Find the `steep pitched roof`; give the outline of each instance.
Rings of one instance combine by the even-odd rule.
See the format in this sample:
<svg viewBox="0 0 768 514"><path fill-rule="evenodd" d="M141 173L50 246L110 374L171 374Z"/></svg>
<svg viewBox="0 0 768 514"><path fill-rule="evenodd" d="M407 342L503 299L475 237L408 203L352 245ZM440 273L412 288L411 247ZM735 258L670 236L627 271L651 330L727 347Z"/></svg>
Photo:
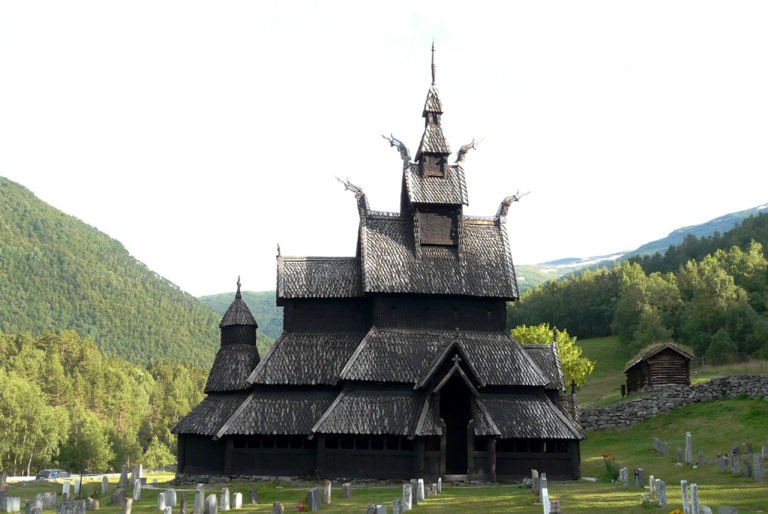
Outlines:
<svg viewBox="0 0 768 514"><path fill-rule="evenodd" d="M576 425L541 393L530 393L528 394L490 394L482 395L478 401L483 404L499 431L502 438L519 438L526 439L530 438L559 439L586 439L584 432Z"/></svg>
<svg viewBox="0 0 768 514"><path fill-rule="evenodd" d="M364 332L294 332L284 331L267 354L261 361L248 378L249 383L256 384L305 385L326 384L336 384L343 367L357 347L365 334Z"/></svg>
<svg viewBox="0 0 768 514"><path fill-rule="evenodd" d="M258 350L256 346L239 344L235 345L224 345L218 350L207 381L204 392L207 393L246 390L251 386L247 379L259 362Z"/></svg>
<svg viewBox="0 0 768 514"><path fill-rule="evenodd" d="M171 431L175 434L188 434L208 436L214 436L218 431L237 410L248 396L245 392L240 394L211 394L207 396L184 417Z"/></svg>
<svg viewBox="0 0 768 514"><path fill-rule="evenodd" d="M474 370L484 385L544 386L549 380L513 339L503 332L397 329L372 327L340 373L340 378L344 380L417 384L429 374L437 358L446 347L455 341L460 346L468 361L468 365Z"/></svg>
<svg viewBox="0 0 768 514"><path fill-rule="evenodd" d="M381 434L413 436L422 414L426 398L424 394L411 390L379 390L375 389L355 390L344 389L311 430L316 433L337 434ZM434 422L421 424L424 426L434 426Z"/></svg>
<svg viewBox="0 0 768 514"><path fill-rule="evenodd" d="M565 390L566 386L556 344L528 344L523 346L526 353L536 364L542 370L549 381L547 388L561 391Z"/></svg>
<svg viewBox="0 0 768 514"><path fill-rule="evenodd" d="M515 273L510 255L505 225L492 220L463 217L460 223L459 247L423 246L416 253L412 219L400 217L369 215L361 225L360 238L364 291L368 293L405 293L479 296L511 299L518 297Z"/></svg>
<svg viewBox="0 0 768 514"><path fill-rule="evenodd" d="M405 187L411 203L468 205L468 196L463 166L459 164L447 166L445 177L432 177L421 175L419 164L413 163L404 170Z"/></svg>
<svg viewBox="0 0 768 514"><path fill-rule="evenodd" d="M450 148L442 130L440 123L435 121L435 115L439 118L443 111L437 88L433 83L428 92L423 111L423 115L426 119L425 129L423 133L419 148L415 157L418 162L422 153L450 154Z"/></svg>
<svg viewBox="0 0 768 514"><path fill-rule="evenodd" d="M232 302L223 316L219 325L221 329L228 326L249 326L258 327L257 323L246 303L243 301L240 289L240 282L238 278L237 289L234 301Z"/></svg>
<svg viewBox="0 0 768 514"><path fill-rule="evenodd" d="M277 300L299 298L342 298L359 297L363 295L361 280L360 261L353 257L288 257L278 256L277 285Z"/></svg>

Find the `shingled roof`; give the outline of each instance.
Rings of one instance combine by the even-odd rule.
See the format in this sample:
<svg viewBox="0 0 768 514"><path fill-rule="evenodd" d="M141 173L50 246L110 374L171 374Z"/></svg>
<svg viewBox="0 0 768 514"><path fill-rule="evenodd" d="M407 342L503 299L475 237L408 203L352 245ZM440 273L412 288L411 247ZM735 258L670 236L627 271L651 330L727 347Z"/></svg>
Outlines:
<svg viewBox="0 0 768 514"><path fill-rule="evenodd" d="M518 297L514 267L511 260L505 226L490 219L462 218L458 247L424 246L416 253L413 229L413 222L410 218L370 215L361 223L360 236L363 276L363 290L368 293L406 293L481 296L511 299Z"/></svg>
<svg viewBox="0 0 768 514"><path fill-rule="evenodd" d="M432 115L436 114L438 118L443 112L438 90L436 86L432 84L428 92L422 116L426 118L425 129L415 159L419 160L422 153L446 154L450 154L450 148L446 139L443 134L441 126Z"/></svg>
<svg viewBox="0 0 768 514"><path fill-rule="evenodd" d="M284 331L270 350L251 374L247 381L253 384L312 385L319 384L335 384L343 367L364 337L365 332L298 332Z"/></svg>
<svg viewBox="0 0 768 514"><path fill-rule="evenodd" d="M259 354L256 346L240 344L236 345L224 345L217 351L205 388L204 393L246 390L251 386L247 380L250 374L259 363Z"/></svg>
<svg viewBox="0 0 768 514"><path fill-rule="evenodd" d="M361 280L360 261L353 257L288 257L278 256L277 289L277 300L300 298L340 298L359 297L363 295Z"/></svg>
<svg viewBox="0 0 768 514"><path fill-rule="evenodd" d="M566 387L562 368L558 353L556 344L528 344L523 346L526 353L536 364L542 370L549 381L546 388L560 391L564 391Z"/></svg>
<svg viewBox="0 0 768 514"><path fill-rule="evenodd" d="M230 326L249 326L258 327L257 323L246 303L243 301L240 289L240 280L238 279L236 292L234 301L232 302L223 316L219 326L222 328Z"/></svg>
<svg viewBox="0 0 768 514"><path fill-rule="evenodd" d="M502 332L399 329L373 327L364 338L341 372L340 377L345 380L418 384L429 373L435 360L444 347L456 341L467 357L469 366L476 371L483 385L505 385L542 386L548 383L549 379L510 336Z"/></svg>
<svg viewBox="0 0 768 514"><path fill-rule="evenodd" d="M201 403L194 407L171 431L175 434L189 434L207 436L214 436L222 426L226 423L242 404L248 395L244 393L234 394L210 394L203 399Z"/></svg>
<svg viewBox="0 0 768 514"><path fill-rule="evenodd" d="M584 432L576 425L541 393L521 394L484 394L477 401L482 403L499 430L502 438L540 439L586 439Z"/></svg>
<svg viewBox="0 0 768 514"><path fill-rule="evenodd" d="M445 177L431 177L423 175L418 164L413 163L404 170L405 187L411 203L468 205L468 197L463 166L459 164L447 166Z"/></svg>

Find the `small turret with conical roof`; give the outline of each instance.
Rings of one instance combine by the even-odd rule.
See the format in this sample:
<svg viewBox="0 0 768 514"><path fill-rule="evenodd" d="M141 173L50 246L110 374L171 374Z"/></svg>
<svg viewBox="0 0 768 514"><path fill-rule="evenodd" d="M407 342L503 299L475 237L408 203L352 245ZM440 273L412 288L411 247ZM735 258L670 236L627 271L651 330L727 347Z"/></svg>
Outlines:
<svg viewBox="0 0 768 514"><path fill-rule="evenodd" d="M226 311L219 325L221 330L221 346L214 360L205 389L206 393L215 392L242 391L248 389L250 385L247 381L248 376L260 361L260 357L256 345L258 325L250 310L242 297L240 277L238 277L235 298Z"/></svg>

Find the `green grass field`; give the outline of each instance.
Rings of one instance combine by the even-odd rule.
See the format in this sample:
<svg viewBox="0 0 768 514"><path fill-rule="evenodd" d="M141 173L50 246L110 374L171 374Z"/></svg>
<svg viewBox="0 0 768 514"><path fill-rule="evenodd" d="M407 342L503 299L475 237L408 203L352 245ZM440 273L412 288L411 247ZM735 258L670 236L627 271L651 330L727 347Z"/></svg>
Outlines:
<svg viewBox="0 0 768 514"><path fill-rule="evenodd" d="M631 426L589 434L581 447L583 477L597 480L550 482L550 497L560 500L563 514L617 512L630 514L652 512L667 513L681 506L680 479L698 484L700 500L717 511L717 505L736 506L741 514L768 512L768 483L757 483L752 479L720 472L717 457L728 452L732 445L751 443L753 447L768 446L768 401L742 399L694 404ZM417 506L413 511L432 514L487 513L541 513L542 508L528 489L520 485L488 484L446 484L441 495L431 497ZM596 371L577 394L580 402L587 405L603 404L619 401L624 366L630 357L622 352L615 338L603 338L579 342L585 355L596 362ZM226 484L231 493L241 492L246 500L249 488L256 487L261 502L256 505L248 504L238 511L247 514L272 513L272 502L280 501L288 513L300 502L306 502L307 491L319 482L267 482ZM667 482L669 505L666 509L643 506L641 495L649 490L599 480L605 469L603 456L607 452L618 467L637 468L643 468L645 476L653 475ZM355 484L352 499L342 499L340 484L334 484L333 504L323 506L322 513L364 513L369 503L386 504L390 513L392 500L401 496L402 488L399 483L366 482ZM167 473L149 475L149 481L157 480L156 489L144 489L141 500L134 503L133 514L157 514L157 493L168 487L173 475ZM765 363L753 361L728 367L699 369L694 377L697 381L727 374L761 373ZM54 490L61 493L61 483L30 482L9 484L6 495L22 497L22 506L38 492ZM706 462L703 467L681 466L675 462L676 448L684 448L685 432L692 432L694 454L703 451ZM651 448L654 436L670 444L670 456L660 456ZM120 506L108 506L113 484L108 495L99 498L103 514L120 514ZM100 480L84 484L84 494L100 492ZM194 495L192 485L177 489L188 491L188 510L190 514ZM224 484L208 484L207 494L220 492Z"/></svg>

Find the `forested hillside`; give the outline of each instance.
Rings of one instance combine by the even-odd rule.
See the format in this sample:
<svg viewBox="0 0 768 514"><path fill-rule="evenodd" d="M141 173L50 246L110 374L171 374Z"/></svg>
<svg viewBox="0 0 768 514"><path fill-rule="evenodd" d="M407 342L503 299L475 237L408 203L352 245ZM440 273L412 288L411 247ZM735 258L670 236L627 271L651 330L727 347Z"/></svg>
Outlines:
<svg viewBox="0 0 768 514"><path fill-rule="evenodd" d="M82 338L72 331L59 333L47 333L37 337L0 333L0 468L11 474L25 474L42 468L59 466L71 471L100 472L119 470L123 463L140 462L149 469L175 462L176 442L169 430L201 399L207 373L195 367L160 360L142 367L115 356L104 356L90 339Z"/></svg>
<svg viewBox="0 0 768 514"><path fill-rule="evenodd" d="M698 358L713 363L731 361L751 356L768 357L768 261L765 250L768 246L768 213L746 218L731 231L699 239L694 236L687 236L681 245L671 246L662 254L626 261L610 269L606 267L550 282L522 294L520 301L508 305L508 326L547 322L580 338L587 338L617 335L631 353L656 341L676 340L693 348Z"/></svg>
<svg viewBox="0 0 768 514"><path fill-rule="evenodd" d="M219 345L219 314L155 273L131 256L121 244L90 226L42 202L23 187L0 176L0 314L0 332L38 335L45 332L73 329L80 335L91 338L107 354L115 354L137 364L161 359L194 364L208 370Z"/></svg>

